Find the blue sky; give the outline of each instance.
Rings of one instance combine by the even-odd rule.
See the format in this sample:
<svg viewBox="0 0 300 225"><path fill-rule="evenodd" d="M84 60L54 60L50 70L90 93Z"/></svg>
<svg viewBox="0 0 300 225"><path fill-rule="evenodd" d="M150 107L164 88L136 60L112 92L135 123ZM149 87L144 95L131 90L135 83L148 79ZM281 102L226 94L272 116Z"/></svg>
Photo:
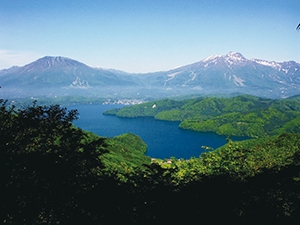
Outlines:
<svg viewBox="0 0 300 225"><path fill-rule="evenodd" d="M241 52L246 58L257 58L272 61L283 61L294 60L300 63L300 33L295 29L300 21L300 0L234 0L230 1L220 0L107 0L58 0L0 0L0 69L7 68L14 65L22 66L46 55L55 56L63 56L78 60L88 65L121 70L129 72L149 72L165 70L196 62L215 54L226 54L231 51Z"/></svg>

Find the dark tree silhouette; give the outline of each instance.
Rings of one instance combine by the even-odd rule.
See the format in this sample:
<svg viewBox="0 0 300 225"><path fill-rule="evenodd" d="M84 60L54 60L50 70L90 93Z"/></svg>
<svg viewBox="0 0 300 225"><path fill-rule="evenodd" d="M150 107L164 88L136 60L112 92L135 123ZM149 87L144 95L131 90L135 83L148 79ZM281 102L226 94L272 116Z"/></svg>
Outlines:
<svg viewBox="0 0 300 225"><path fill-rule="evenodd" d="M0 100L0 178L0 221L11 224L71 224L75 222L85 222L92 224L90 212L84 205L84 201L91 200L92 196L86 194L99 184L99 180L93 171L101 170L103 166L97 157L103 153L104 142L102 138L89 138L85 132L72 126L72 121L77 118L78 114L76 110L69 111L57 105L44 107L35 105L19 110L6 106L6 101Z"/></svg>
<svg viewBox="0 0 300 225"><path fill-rule="evenodd" d="M134 173L122 174L127 178L121 181L116 171L108 171L101 159L102 155L107 153L110 149L105 139L83 131L73 126L72 121L78 117L78 112L74 110L69 111L56 105L42 107L35 103L31 106L18 110L14 107L8 107L5 101L0 99L0 224L28 225L35 224L78 224L105 225L126 224L135 225L166 224L192 224L197 221L202 224L218 224L220 220L234 224L295 224L294 221L300 221L300 146L300 134L283 134L258 148L262 150L271 143L273 149L282 148L288 150L297 147L297 153L291 158L292 163L288 165L283 162L282 166L260 169L258 164L256 175L247 175L247 159L258 157L251 149L235 149L220 155L222 164L212 163L216 155L211 155L202 156L203 166L214 172L192 174L195 166L199 166L200 161L185 167L180 168L179 164L169 168L164 168L158 163L136 167ZM202 177L187 181L177 182L175 175L183 172ZM262 163L272 163L276 164L275 160Z"/></svg>

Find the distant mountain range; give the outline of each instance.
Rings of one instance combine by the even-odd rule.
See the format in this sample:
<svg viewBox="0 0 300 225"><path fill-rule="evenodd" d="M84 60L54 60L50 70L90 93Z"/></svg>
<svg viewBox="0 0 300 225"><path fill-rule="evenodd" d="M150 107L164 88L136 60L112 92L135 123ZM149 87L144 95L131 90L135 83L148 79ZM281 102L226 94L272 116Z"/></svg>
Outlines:
<svg viewBox="0 0 300 225"><path fill-rule="evenodd" d="M216 55L210 56L203 60L192 64L167 71L141 74L133 74L115 70L110 70L90 67L78 61L63 57L53 57L47 56L22 67L15 66L8 69L0 70L0 98L24 97L75 95L92 96L108 98L158 98L185 95L231 95L240 93L256 95L261 97L280 98L287 97L300 94L300 64L294 61L282 62L273 62L257 59L246 59L242 54L235 52L231 52L225 55Z"/></svg>

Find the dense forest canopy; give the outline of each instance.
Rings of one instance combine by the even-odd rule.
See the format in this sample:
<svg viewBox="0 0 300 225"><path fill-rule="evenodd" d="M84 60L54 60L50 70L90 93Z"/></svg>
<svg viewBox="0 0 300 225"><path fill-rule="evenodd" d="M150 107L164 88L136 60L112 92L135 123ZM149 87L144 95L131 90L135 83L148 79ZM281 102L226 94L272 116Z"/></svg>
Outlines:
<svg viewBox="0 0 300 225"><path fill-rule="evenodd" d="M257 138L235 143L229 139L227 144L216 150L207 149L200 157L186 160L173 158L169 159L151 159L145 155L147 147L141 139L133 134L124 134L114 138L103 138L75 127L72 123L78 116L78 112L74 110L68 111L58 105L40 106L35 102L31 105L17 109L1 99L0 114L0 165L1 169L0 182L0 219L3 224L155 224L201 223L206 224L217 224L221 219L224 223L239 224L292 224L300 219L300 160L300 135L297 129L291 129L289 134L278 128L276 132L257 134ZM222 116L229 115L240 120L240 114L258 120L255 115L268 115L273 119L275 114L278 121L283 120L291 126L298 123L293 116L298 116L299 98L278 101L259 99L250 95L227 100L222 100L215 98L178 101L166 100L154 102L146 103L143 107L133 106L135 111L146 116L154 116L164 112L172 112L160 116L178 119L192 118L199 120L194 111L202 113L207 121Z"/></svg>
<svg viewBox="0 0 300 225"><path fill-rule="evenodd" d="M106 111L105 114L115 115L121 117L140 117L149 116L159 120L177 121L181 121L179 128L188 129L205 132L215 132L218 134L233 136L243 136L258 137L279 134L285 132L299 132L300 126L300 111L299 96L283 99L268 99L247 95L235 96L237 97L227 98L208 97L177 101L168 99L153 101L137 105Z"/></svg>

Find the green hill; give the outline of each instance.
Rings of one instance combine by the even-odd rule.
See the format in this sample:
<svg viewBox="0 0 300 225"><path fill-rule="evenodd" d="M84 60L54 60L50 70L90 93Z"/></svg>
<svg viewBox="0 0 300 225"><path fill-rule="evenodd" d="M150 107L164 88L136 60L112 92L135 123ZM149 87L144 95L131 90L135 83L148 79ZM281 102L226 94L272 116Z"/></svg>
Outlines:
<svg viewBox="0 0 300 225"><path fill-rule="evenodd" d="M172 158L167 160L151 159L145 155L147 146L140 138L133 134L125 134L112 138L103 138L75 127L71 122L79 116L76 110L69 111L57 105L45 106L32 105L17 110L13 107L8 107L6 101L0 100L0 200L0 220L2 224L133 224L143 225L152 224L191 224L197 222L205 224L218 224L221 219L224 223L239 224L295 224L300 218L300 133L283 133L279 135L261 137L240 142L232 142L229 138L227 144L213 151L209 149L198 158L183 160ZM265 117L288 118L281 110L287 107L289 113L297 112L294 98L280 101L258 100L262 108L255 113L265 112ZM209 109L213 109L222 99L204 99ZM182 101L183 105L178 107L180 111L185 104L188 109L203 100ZM223 115L213 116L212 118L233 114L237 116L243 112L228 112ZM248 109L256 98L247 97ZM152 109L164 107L159 103L153 108L153 103L147 103ZM293 127L294 120L290 120L287 124ZM177 102L162 100L172 104ZM230 110L236 106L225 109Z"/></svg>
<svg viewBox="0 0 300 225"><path fill-rule="evenodd" d="M224 98L210 97L179 101L164 99L166 100L155 101L108 111L104 113L121 117L136 117L151 116L158 120L181 121L180 128L206 132L215 132L219 134L233 136L248 136L255 137L269 135L279 134L283 132L298 132L299 128L300 110L299 97L280 100L265 99L247 95L243 95L230 98Z"/></svg>

